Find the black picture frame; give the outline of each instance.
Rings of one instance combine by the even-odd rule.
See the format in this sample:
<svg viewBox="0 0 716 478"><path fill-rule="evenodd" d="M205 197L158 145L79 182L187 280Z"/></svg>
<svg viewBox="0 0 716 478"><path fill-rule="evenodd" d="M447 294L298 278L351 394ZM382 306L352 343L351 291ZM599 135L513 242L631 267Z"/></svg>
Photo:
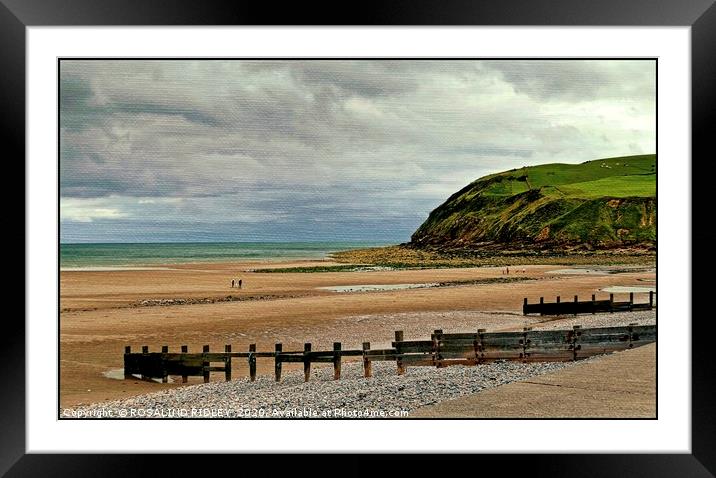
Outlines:
<svg viewBox="0 0 716 478"><path fill-rule="evenodd" d="M219 0L202 1L176 0L169 2L157 0L0 0L0 119L5 140L6 158L25 158L25 29L30 26L175 25L439 25L691 26L692 104L692 257L697 250L703 253L698 268L692 268L692 298L692 454L590 455L518 455L508 459L510 469L553 476L713 476L716 471L716 415L713 401L715 369L712 348L713 328L709 314L698 314L696 298L707 296L708 280L698 281L699 272L712 263L705 246L712 244L714 236L709 227L696 228L699 219L710 217L708 194L712 160L711 143L716 105L716 7L713 0L506 0L483 2L464 0L407 0L342 4L343 10L317 2L293 2L279 7L271 3ZM150 471L143 465L155 459L146 455L142 461L125 455L91 455L25 454L25 340L24 321L18 316L5 315L0 352L0 366L3 385L0 392L0 476L108 476L143 475ZM446 469L441 459L401 460L403 469L415 466L426 474L433 464ZM474 469L489 470L493 465L504 466L506 457L485 455L473 460ZM343 459L342 469L356 475L369 466L359 455ZM161 462L161 472L166 474L188 469L184 461L164 458ZM293 460L270 460L273 474L296 464Z"/></svg>

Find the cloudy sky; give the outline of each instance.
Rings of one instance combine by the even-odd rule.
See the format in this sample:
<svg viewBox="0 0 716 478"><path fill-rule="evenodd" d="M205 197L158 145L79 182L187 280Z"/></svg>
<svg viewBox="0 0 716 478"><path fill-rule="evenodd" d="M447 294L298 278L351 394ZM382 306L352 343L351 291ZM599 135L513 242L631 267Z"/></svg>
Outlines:
<svg viewBox="0 0 716 478"><path fill-rule="evenodd" d="M550 162L576 163L597 158L655 152L655 63L651 61L470 61L267 61L176 61L62 60L60 71L60 196L62 242L115 242L361 240L405 242L432 210L453 193L480 176L515 167Z"/></svg>

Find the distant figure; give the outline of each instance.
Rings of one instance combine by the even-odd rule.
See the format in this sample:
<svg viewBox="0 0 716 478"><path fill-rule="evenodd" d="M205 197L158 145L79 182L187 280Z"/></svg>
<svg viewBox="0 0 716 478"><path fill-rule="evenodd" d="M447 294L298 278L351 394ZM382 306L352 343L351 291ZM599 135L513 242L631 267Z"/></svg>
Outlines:
<svg viewBox="0 0 716 478"><path fill-rule="evenodd" d="M526 269L524 267L522 271L524 273L526 273Z"/></svg>
<svg viewBox="0 0 716 478"><path fill-rule="evenodd" d="M238 285L241 290L242 286L242 279L239 279L238 284Z"/></svg>
<svg viewBox="0 0 716 478"><path fill-rule="evenodd" d="M235 288L235 281L233 278L231 281L231 288Z"/></svg>
<svg viewBox="0 0 716 478"><path fill-rule="evenodd" d="M510 275L509 274L509 267L506 267L506 274Z"/></svg>

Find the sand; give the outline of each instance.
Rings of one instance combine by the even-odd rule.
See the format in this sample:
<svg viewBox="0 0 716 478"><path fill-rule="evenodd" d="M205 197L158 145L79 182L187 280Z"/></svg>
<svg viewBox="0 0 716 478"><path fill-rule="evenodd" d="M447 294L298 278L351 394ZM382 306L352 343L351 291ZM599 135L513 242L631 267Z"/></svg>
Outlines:
<svg viewBox="0 0 716 478"><path fill-rule="evenodd" d="M567 367L554 372L534 377L434 405L423 407L410 415L414 418L630 418L656 418L656 343L596 358L586 363L579 363L572 367Z"/></svg>
<svg viewBox="0 0 716 478"><path fill-rule="evenodd" d="M250 343L256 343L259 350L273 350L275 342L283 342L285 351L302 349L303 342L312 342L314 349L329 348L334 341L342 341L344 349L359 348L362 341L371 341L373 348L389 345L395 330L404 330L406 338L425 338L436 328L452 331L486 328L490 330L514 330L537 323L546 318L521 316L522 297L536 302L542 296L551 301L556 294L570 299L576 294L587 298L601 289L614 286L635 287L655 278L654 272L638 270L608 275L553 274L548 272L566 268L553 265L526 265L524 273L511 273L509 277L523 277L530 280L505 283L473 284L411 289L376 290L357 293L337 293L320 287L340 287L370 284L414 284L504 278L501 268L459 268L451 269L308 273L257 273L248 271L269 266L264 262L247 263L175 264L150 270L61 271L60 332L60 406L65 407L123 398L182 385L108 378L105 373L122 367L122 354L126 344L137 350L144 344L156 352L164 344L177 351L180 345L188 345L190 351L199 351L205 343L213 350L223 350L224 344L231 344L235 350L247 350ZM291 267L334 264L328 261L293 261L280 264L272 261L270 267ZM145 301L154 304L163 299L176 299L209 302L174 305L138 305ZM258 360L258 373L272 373L273 363L269 360ZM239 377L246 373L245 364L234 362L234 376ZM236 278L243 278L243 289L230 288L230 281ZM635 301L647 301L648 294L636 293ZM195 377L189 383L199 383L202 379ZM217 373L211 380L223 379Z"/></svg>

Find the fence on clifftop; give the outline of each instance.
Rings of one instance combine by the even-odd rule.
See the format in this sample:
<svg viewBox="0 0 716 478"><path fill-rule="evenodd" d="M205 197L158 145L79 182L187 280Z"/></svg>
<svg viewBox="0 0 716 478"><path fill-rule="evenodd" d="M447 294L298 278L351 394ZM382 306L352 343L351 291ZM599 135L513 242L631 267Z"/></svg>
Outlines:
<svg viewBox="0 0 716 478"><path fill-rule="evenodd" d="M242 358L248 361L249 379L255 382L257 359L273 358L275 381L281 381L282 363L303 363L304 380L309 381L312 363L333 363L334 379L340 380L342 357L358 357L362 359L365 378L372 376L372 361L396 361L397 374L403 374L408 366L425 366L474 365L503 360L527 362L580 360L595 355L633 348L656 341L656 325L640 326L631 323L629 326L582 329L580 325L568 330L533 330L528 327L521 332L488 332L484 329L466 333L446 333L436 329L429 340L404 340L404 331L396 331L392 348L371 350L369 342L364 342L361 349L343 350L341 342L334 342L332 350L314 351L310 343L305 343L302 351L283 351L281 342L276 344L274 351L258 352L255 344L250 344L247 352L233 352L231 345L225 345L223 352L211 352L209 345L204 345L201 353L189 353L185 344L179 353L170 353L168 346L163 346L160 352L149 352L148 346L143 346L140 353L132 352L130 345L125 347L124 360L124 378L162 379L165 383L170 375L182 376L182 382L186 383L188 376L203 376L204 382L209 382L211 372L224 372L226 381L232 380L232 358Z"/></svg>

